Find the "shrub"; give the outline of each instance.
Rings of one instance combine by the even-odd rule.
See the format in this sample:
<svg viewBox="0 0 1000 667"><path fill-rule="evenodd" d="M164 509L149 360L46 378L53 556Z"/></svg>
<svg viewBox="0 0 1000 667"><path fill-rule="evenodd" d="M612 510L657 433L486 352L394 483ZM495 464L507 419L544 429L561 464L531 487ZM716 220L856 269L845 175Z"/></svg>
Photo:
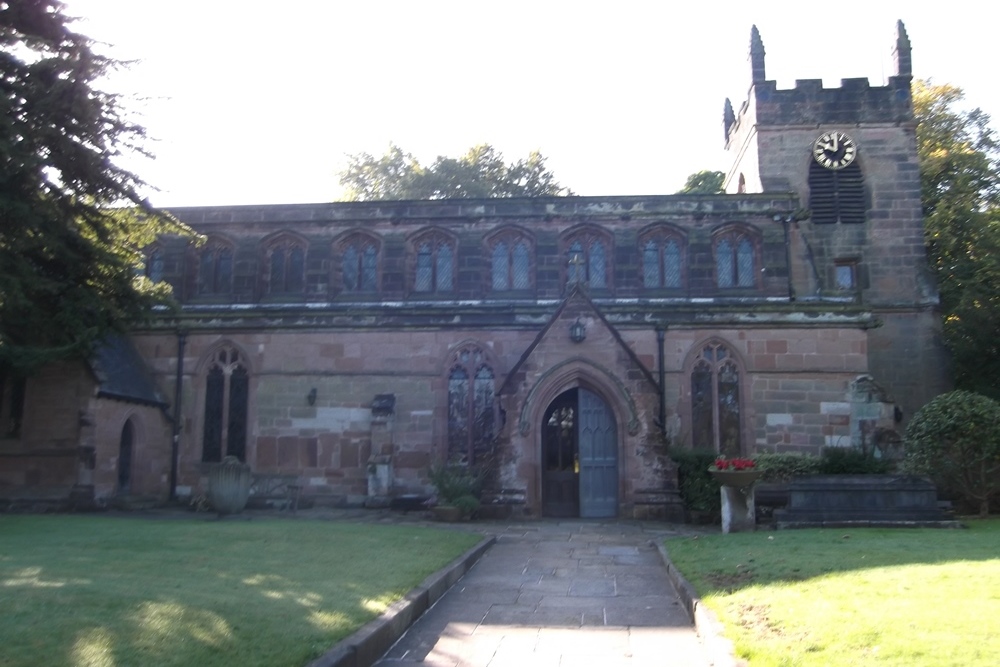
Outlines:
<svg viewBox="0 0 1000 667"><path fill-rule="evenodd" d="M825 447L822 452L818 467L819 474L887 474L893 465L889 460L875 458L872 454L855 447Z"/></svg>
<svg viewBox="0 0 1000 667"><path fill-rule="evenodd" d="M679 492L686 509L697 511L717 512L721 511L721 501L718 484L712 478L708 471L709 467L713 465L718 455L715 451L707 450L675 449L670 451L670 457L677 463Z"/></svg>
<svg viewBox="0 0 1000 667"><path fill-rule="evenodd" d="M450 505L470 505L469 499L476 501L476 508L481 496L483 481L485 473L483 469L456 463L449 463L439 466L432 466L429 471L429 478L436 490L439 504Z"/></svg>
<svg viewBox="0 0 1000 667"><path fill-rule="evenodd" d="M753 457L757 468L764 471L760 481L774 483L784 483L794 477L815 474L819 471L820 459L814 456L795 453L760 453Z"/></svg>
<svg viewBox="0 0 1000 667"><path fill-rule="evenodd" d="M927 474L940 483L958 492L969 501L977 504L981 515L988 515L990 498L1000 490L1000 403L984 396L965 391L954 391L938 396L918 411L907 427L904 442L905 457L902 465L905 471L921 474Z"/></svg>

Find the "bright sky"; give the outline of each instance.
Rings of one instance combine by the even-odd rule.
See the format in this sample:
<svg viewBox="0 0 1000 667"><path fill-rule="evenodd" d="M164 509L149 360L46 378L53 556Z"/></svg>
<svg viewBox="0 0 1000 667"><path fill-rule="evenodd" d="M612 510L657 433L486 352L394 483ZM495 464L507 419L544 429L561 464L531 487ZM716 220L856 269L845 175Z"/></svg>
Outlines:
<svg viewBox="0 0 1000 667"><path fill-rule="evenodd" d="M986 3L969 0L932 3L919 0L841 0L836 3L706 0L702 2L551 0L403 0L67 0L67 13L81 18L75 29L110 45L101 49L117 58L139 61L103 87L147 99L130 104L153 138L154 160L121 162L160 190L149 197L158 206L325 202L340 198L339 173L352 153L382 154L392 141L428 164L438 155L457 156L477 143L491 143L511 162L539 148L560 182L582 195L671 194L696 170L726 168L721 117L726 96L738 110L749 87L747 56L751 26L758 25L766 50L767 78L792 88L795 79L823 78L828 87L847 77L866 77L877 86L892 72L890 54L896 20L903 19L912 43L914 76L964 87L969 104L1000 118L1000 86L996 86L995 23Z"/></svg>

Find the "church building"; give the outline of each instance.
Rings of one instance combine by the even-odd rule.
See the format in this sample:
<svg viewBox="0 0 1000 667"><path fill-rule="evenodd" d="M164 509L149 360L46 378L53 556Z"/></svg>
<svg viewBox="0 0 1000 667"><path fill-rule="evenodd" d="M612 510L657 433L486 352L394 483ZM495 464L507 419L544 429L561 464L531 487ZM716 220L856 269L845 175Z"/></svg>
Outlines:
<svg viewBox="0 0 1000 667"><path fill-rule="evenodd" d="M833 89L809 79L783 90L766 77L763 44L756 28L751 31L748 98L737 107L724 103L724 138L731 160L723 194L515 198L176 208L170 212L206 237L204 245L166 236L147 249L147 275L171 284L180 307L125 337L108 341L88 364L56 364L24 380L4 382L0 412L0 500L33 498L110 501L119 496L195 497L205 493L209 468L227 456L237 456L258 473L295 475L305 502L358 506L371 500L428 495L430 467L449 461L489 468L485 504L519 516L676 517L676 471L669 448L700 448L740 457L762 452L819 453L823 447L862 446L876 431L901 433L905 419L948 386L935 287L925 256L908 38L901 22L893 46L894 70L884 87L849 78Z"/></svg>

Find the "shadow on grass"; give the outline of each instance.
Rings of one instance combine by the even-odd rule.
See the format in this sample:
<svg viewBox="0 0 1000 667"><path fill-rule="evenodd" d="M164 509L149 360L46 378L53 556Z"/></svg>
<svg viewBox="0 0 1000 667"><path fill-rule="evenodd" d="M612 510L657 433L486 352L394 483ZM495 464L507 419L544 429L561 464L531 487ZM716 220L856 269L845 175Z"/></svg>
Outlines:
<svg viewBox="0 0 1000 667"><path fill-rule="evenodd" d="M476 535L411 527L340 524L326 522L269 520L213 523L198 519L165 522L97 517L19 517L0 517L0 606L5 610L0 632L3 665L95 665L105 667L125 665L301 665L382 612L390 603L478 541Z"/></svg>
<svg viewBox="0 0 1000 667"><path fill-rule="evenodd" d="M925 529L829 528L731 534L670 539L665 543L671 559L702 595L718 592L733 592L749 586L802 581L833 574L887 567L942 564L952 562L986 561L1000 558L1000 519L965 521L968 529Z"/></svg>

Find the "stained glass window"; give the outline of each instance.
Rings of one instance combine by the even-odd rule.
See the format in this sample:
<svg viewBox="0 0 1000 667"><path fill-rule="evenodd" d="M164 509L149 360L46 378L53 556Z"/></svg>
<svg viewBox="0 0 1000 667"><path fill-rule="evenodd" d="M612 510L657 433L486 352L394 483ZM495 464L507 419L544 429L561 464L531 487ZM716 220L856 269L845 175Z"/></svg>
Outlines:
<svg viewBox="0 0 1000 667"><path fill-rule="evenodd" d="M484 354L478 348L465 346L453 356L453 363L448 379L448 456L450 461L471 464L479 463L491 454L496 433L495 377L493 369L486 363Z"/></svg>
<svg viewBox="0 0 1000 667"><path fill-rule="evenodd" d="M692 445L696 448L715 450L728 456L739 456L742 451L741 403L740 396L740 370L730 352L721 343L713 342L704 347L692 369L691 376L691 429L693 440Z"/></svg>

